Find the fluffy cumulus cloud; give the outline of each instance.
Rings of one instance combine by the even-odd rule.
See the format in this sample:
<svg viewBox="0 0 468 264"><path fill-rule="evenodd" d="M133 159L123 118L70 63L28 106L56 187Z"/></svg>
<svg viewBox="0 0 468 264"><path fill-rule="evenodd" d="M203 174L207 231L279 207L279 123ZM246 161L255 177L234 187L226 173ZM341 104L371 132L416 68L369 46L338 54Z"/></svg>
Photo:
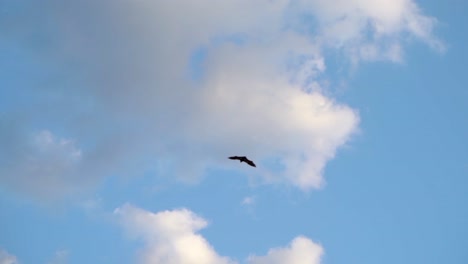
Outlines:
<svg viewBox="0 0 468 264"><path fill-rule="evenodd" d="M47 0L40 1L9 2L9 10L2 18L0 33L15 48L10 48L27 67L30 81L11 80L0 100L5 102L0 110L1 141L10 147L0 149L0 162L4 163L0 176L0 184L41 196L56 191L56 196L85 187L108 175L141 173L149 170L161 175L172 174L185 181L196 181L208 166L228 167L224 157L233 154L246 154L260 164L257 176L268 182L284 183L306 190L322 187L324 181L323 174L326 164L351 137L358 127L359 117L357 111L327 95L325 74L328 70L324 50L331 49L343 54L343 60L354 61L384 59L398 61L402 56L402 47L407 40L418 39L438 49L443 46L433 35L434 19L423 14L413 0L349 1L296 0L162 1L145 0L137 1L67 1ZM26 133L16 133L3 116L14 117L14 127ZM177 166L182 159L185 166Z"/></svg>
<svg viewBox="0 0 468 264"><path fill-rule="evenodd" d="M119 220L119 222L130 237L143 241L145 246L139 253L139 263L175 263L198 264L224 264L229 263L233 264L238 262L227 257L220 256L204 237L197 233L201 229L207 227L207 222L202 218L187 209L183 209L153 213L126 203L121 207L117 208L114 213ZM271 249L265 256L253 256L248 257L246 263L253 264L317 264L321 263L321 257L323 253L322 247L304 236L297 236L288 247Z"/></svg>
<svg viewBox="0 0 468 264"><path fill-rule="evenodd" d="M303 236L299 236L294 239L288 247L282 248L273 248L268 251L267 255L263 256L251 256L247 259L249 264L286 264L284 263L293 264L320 264L321 260L324 250L320 245L315 243L309 239Z"/></svg>
<svg viewBox="0 0 468 264"><path fill-rule="evenodd" d="M19 263L17 259L14 255L9 254L8 252L3 249L0 248L0 264L17 264Z"/></svg>
<svg viewBox="0 0 468 264"><path fill-rule="evenodd" d="M218 255L214 249L197 231L207 226L206 221L189 210L185 209L152 213L125 203L122 207L116 209L115 213L119 218L122 225L130 236L144 241L146 247L140 252L139 263L164 263L211 264L226 264L234 262L228 258Z"/></svg>

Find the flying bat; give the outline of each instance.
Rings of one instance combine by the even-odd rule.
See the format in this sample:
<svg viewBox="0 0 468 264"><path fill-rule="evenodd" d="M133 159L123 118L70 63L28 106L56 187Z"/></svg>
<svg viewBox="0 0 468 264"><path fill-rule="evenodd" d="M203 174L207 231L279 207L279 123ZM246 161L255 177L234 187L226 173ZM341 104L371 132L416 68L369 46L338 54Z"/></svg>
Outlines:
<svg viewBox="0 0 468 264"><path fill-rule="evenodd" d="M229 159L234 160L239 160L240 162L244 162L248 164L253 167L256 167L256 165L250 160L246 157L244 156L233 156L229 157Z"/></svg>

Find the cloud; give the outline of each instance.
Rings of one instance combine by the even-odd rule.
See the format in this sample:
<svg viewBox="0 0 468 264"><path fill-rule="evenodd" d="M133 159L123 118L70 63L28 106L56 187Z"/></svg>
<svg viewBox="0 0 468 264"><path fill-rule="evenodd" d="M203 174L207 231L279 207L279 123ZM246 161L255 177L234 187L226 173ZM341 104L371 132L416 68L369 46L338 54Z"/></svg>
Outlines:
<svg viewBox="0 0 468 264"><path fill-rule="evenodd" d="M118 216L122 225L129 235L135 239L144 241L146 247L140 252L139 263L181 263L194 264L198 263L203 264L221 264L236 263L226 257L223 257L217 254L213 247L197 232L207 226L207 222L203 219L187 209L183 209L170 211L164 211L156 213L152 213L128 204L126 204L121 207L116 209L114 213Z"/></svg>
<svg viewBox="0 0 468 264"><path fill-rule="evenodd" d="M0 264L17 264L19 263L17 259L14 255L9 254L8 252L3 249L0 248Z"/></svg>
<svg viewBox="0 0 468 264"><path fill-rule="evenodd" d="M242 201L241 204L243 205L250 206L248 205L253 205L255 202L255 197L251 196L247 196L249 197L245 197Z"/></svg>
<svg viewBox="0 0 468 264"><path fill-rule="evenodd" d="M367 0L353 0L349 1L341 0L329 1L319 0L307 1L303 0L301 7L312 13L318 24L318 37L326 44L344 51L355 62L362 60L370 61L377 60L383 60L398 61L402 60L402 44L412 39L417 39L427 44L436 51L442 52L446 49L444 43L433 34L437 22L436 18L425 16L414 0L383 0L379 1Z"/></svg>
<svg viewBox="0 0 468 264"><path fill-rule="evenodd" d="M16 123L28 133L9 133L1 140L17 142L0 154L7 164L25 164L25 154L21 148L39 149L38 143L30 141L30 131L48 131L52 140L35 168L36 179L49 179L56 183L30 184L32 173L10 168L0 174L1 183L16 190L23 190L39 198L49 195L60 198L72 187L77 190L85 189L108 175L132 175L149 172L161 175L176 175L179 180L196 183L208 167L230 168L223 158L232 154L245 154L259 162L258 177L265 182L291 185L305 191L324 186L323 174L327 163L357 130L359 123L358 111L326 95L327 49L342 51L346 61L377 60L401 61L403 57L403 46L406 38L418 39L433 47L443 47L432 32L437 20L424 15L412 0L371 2L363 0L343 1L234 0L221 2L212 0L192 1L80 1L65 4L56 0L47 0L24 10L17 6L1 20L12 27L0 29L0 35L10 39L30 62L39 77L20 93L10 90L7 98L18 103L0 109L7 116L27 116ZM267 166L272 159L279 171Z"/></svg>
<svg viewBox="0 0 468 264"><path fill-rule="evenodd" d="M47 130L40 131L35 133L26 133L13 125L10 128L5 125L0 136L0 141L3 147L0 151L0 157L3 157L0 161L1 166L0 173L3 183L23 193L27 193L47 199L53 199L64 194L76 191L74 185L75 183L80 182L83 186L85 182L77 170L82 159L82 153L73 140L57 137Z"/></svg>
<svg viewBox="0 0 468 264"><path fill-rule="evenodd" d="M298 236L291 242L290 246L283 248L274 248L269 250L266 256L251 256L247 259L249 264L316 264L320 264L322 255L324 251L321 245L315 243L309 239L302 236Z"/></svg>
<svg viewBox="0 0 468 264"><path fill-rule="evenodd" d="M139 253L139 263L168 263L205 264L214 263L218 264L229 263L233 264L238 262L227 257L220 256L204 237L197 232L206 227L208 223L204 219L187 209L180 209L153 213L129 204L125 204L114 211L114 213L121 225L130 237L144 242L144 247ZM269 250L266 256L249 256L247 260L248 264L299 264L303 263L312 264L319 264L323 253L323 248L306 237L298 236L291 243L288 247L282 248L274 248Z"/></svg>
<svg viewBox="0 0 468 264"><path fill-rule="evenodd" d="M98 197L94 197L96 198L89 198L82 201L77 204L84 210L84 211L89 213L94 212L102 208L102 204L103 202L102 198Z"/></svg>
<svg viewBox="0 0 468 264"><path fill-rule="evenodd" d="M68 263L69 250L59 250L57 251L56 251L52 260L47 263L49 264L64 264Z"/></svg>

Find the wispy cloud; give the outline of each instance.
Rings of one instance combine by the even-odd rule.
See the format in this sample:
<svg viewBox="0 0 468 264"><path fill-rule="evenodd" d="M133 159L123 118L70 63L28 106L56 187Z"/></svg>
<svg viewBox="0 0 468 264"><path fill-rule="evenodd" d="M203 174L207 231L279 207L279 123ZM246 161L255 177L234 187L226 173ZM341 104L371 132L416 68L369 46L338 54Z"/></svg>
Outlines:
<svg viewBox="0 0 468 264"><path fill-rule="evenodd" d="M81 151L72 140L57 137L47 130L21 135L22 131L14 127L5 127L4 131L7 135L1 139L4 154L0 171L1 178L4 183L9 185L21 192L41 197L47 200L56 198L68 193L76 191L74 186L78 181L80 186L86 184L78 171L81 160ZM8 133L18 133L9 138Z"/></svg>
<svg viewBox="0 0 468 264"><path fill-rule="evenodd" d="M17 260L16 256L10 254L6 251L5 250L0 248L0 264L19 264L18 260Z"/></svg>
<svg viewBox="0 0 468 264"><path fill-rule="evenodd" d="M53 258L47 263L50 264L64 264L68 263L69 250L59 250L57 251L56 251Z"/></svg>
<svg viewBox="0 0 468 264"><path fill-rule="evenodd" d="M255 197L251 196L248 196L244 198L241 203L242 205L246 205L247 206L255 204L256 200Z"/></svg>
<svg viewBox="0 0 468 264"><path fill-rule="evenodd" d="M402 45L406 44L412 40L419 40L425 43L438 52L442 52L446 49L444 43L432 34L437 23L435 18L424 15L414 0L385 0L381 1L363 0L353 0L349 1L339 0L331 1L315 0L302 2L309 12L313 13L319 25L319 37L325 47L329 46L343 51L355 63L362 60L367 61L382 60L399 61L403 59L403 52Z"/></svg>

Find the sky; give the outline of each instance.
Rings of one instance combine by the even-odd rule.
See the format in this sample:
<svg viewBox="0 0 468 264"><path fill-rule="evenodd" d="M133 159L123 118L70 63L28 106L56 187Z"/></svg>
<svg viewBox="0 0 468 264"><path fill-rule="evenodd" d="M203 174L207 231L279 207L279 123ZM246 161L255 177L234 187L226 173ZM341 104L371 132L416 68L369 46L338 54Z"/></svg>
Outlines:
<svg viewBox="0 0 468 264"><path fill-rule="evenodd" d="M468 96L466 72L467 1L401 0L170 0L90 0L72 1L50 0L2 0L0 10L0 264L59 263L305 264L468 263L468 121ZM233 155L244 155L256 162L256 168L226 158Z"/></svg>

